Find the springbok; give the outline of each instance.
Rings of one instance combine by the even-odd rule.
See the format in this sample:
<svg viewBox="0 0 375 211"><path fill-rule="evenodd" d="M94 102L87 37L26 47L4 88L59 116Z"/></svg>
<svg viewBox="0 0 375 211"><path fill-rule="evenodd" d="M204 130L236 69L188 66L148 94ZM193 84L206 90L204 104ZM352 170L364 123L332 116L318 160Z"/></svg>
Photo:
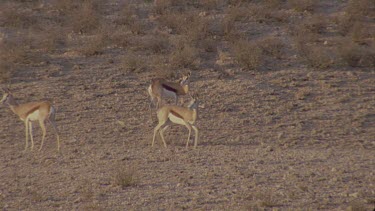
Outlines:
<svg viewBox="0 0 375 211"><path fill-rule="evenodd" d="M178 96L185 95L189 92L189 84L191 73L190 71L189 73L181 78L179 82L171 82L166 80L162 78L152 79L151 82L150 86L148 88L148 92L150 96L151 100L150 105L150 112L151 110L151 105L154 104L155 106L155 100L156 102L156 108L158 109L161 105L162 101L164 97L174 97L175 99L175 103L177 106Z"/></svg>
<svg viewBox="0 0 375 211"><path fill-rule="evenodd" d="M26 139L25 152L28 147L28 139L29 131L30 129L31 145L31 150L33 150L34 144L33 140L32 127L32 122L38 120L43 133L41 145L39 151L42 149L44 140L46 135L46 129L45 124L47 119L54 128L57 138L58 151L60 151L60 141L58 131L55 120L56 109L52 106L50 102L42 101L44 102L31 102L23 104L18 104L15 100L11 92L7 89L3 89L4 93L0 103L7 104L14 113L25 123L26 131Z"/></svg>
<svg viewBox="0 0 375 211"><path fill-rule="evenodd" d="M189 132L188 139L187 138L186 148L188 147L191 134L191 129L195 130L195 139L194 148L198 147L197 146L198 138L198 130L194 125L198 115L198 108L199 102L197 98L192 98L192 99L188 107L189 108L172 105L167 105L162 107L157 111L158 125L154 129L154 133L152 143L153 148L156 136L156 133L159 131L161 137L165 148L167 146L164 137L163 133L169 125L169 123L173 123L182 125L186 126Z"/></svg>

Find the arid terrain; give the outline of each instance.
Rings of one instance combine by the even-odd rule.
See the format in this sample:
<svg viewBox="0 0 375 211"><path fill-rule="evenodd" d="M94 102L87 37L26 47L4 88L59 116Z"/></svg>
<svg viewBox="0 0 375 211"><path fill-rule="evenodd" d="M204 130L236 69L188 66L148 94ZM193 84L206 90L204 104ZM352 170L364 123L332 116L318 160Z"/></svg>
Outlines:
<svg viewBox="0 0 375 211"><path fill-rule="evenodd" d="M371 0L264 0L206 0L198 1L168 0L147 1L135 0L76 0L2 0L0 4L0 86L9 88L19 103L46 100L52 101L57 109L56 119L61 139L61 152L57 151L56 138L51 126L47 124L47 137L42 150L38 151L41 140L41 131L37 122L33 124L35 149L23 151L25 144L25 124L5 105L0 106L0 210L7 210L371 210L375 209L375 2ZM184 126L173 125L164 132L168 147L164 148L159 136L151 149L153 130L157 124L155 110L151 119L147 91L151 78L163 77L174 82L191 70L190 91L198 96L202 106L196 125L200 132L198 146L195 150L192 139L189 148L185 148L188 131ZM190 99L187 95L183 100L185 106Z"/></svg>

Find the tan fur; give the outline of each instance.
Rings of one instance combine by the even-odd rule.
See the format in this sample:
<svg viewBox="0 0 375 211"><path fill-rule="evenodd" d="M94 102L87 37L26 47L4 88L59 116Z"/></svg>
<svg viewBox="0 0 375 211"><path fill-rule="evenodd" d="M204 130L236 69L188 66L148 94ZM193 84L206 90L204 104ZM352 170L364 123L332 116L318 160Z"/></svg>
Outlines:
<svg viewBox="0 0 375 211"><path fill-rule="evenodd" d="M25 151L28 147L28 139L29 133L31 140L31 150L33 150L34 145L32 131L32 122L38 120L43 133L41 145L39 149L40 150L42 149L44 141L46 135L46 131L45 122L48 120L52 125L56 133L57 138L58 152L60 149L60 145L59 136L55 120L55 111L53 107L50 102L32 102L18 105L9 91L6 91L1 101L3 103L7 103L12 111L24 122L26 130L26 138Z"/></svg>
<svg viewBox="0 0 375 211"><path fill-rule="evenodd" d="M198 130L194 125L196 121L197 117L197 107L192 109L178 106L168 105L169 106L164 106L160 108L157 112L158 124L154 129L154 133L152 142L152 146L154 145L156 134L159 131L161 137L163 142L164 146L167 147L164 137L163 132L168 126L168 122L169 124L171 122L176 124L185 125L189 131L188 139L187 140L186 147L188 147L192 128L195 132L195 137L194 148L198 147L197 146L198 138ZM198 103L193 100L193 104Z"/></svg>
<svg viewBox="0 0 375 211"><path fill-rule="evenodd" d="M151 82L150 86L148 88L148 92L151 98L151 103L155 103L156 100L156 107L159 108L162 104L162 100L167 97L172 97L172 95L175 99L175 104L177 104L178 97L184 95L186 95L189 91L189 81L190 73L186 76L182 77L181 81L179 82L174 82L168 81L162 78L153 79ZM151 109L151 104L150 107Z"/></svg>

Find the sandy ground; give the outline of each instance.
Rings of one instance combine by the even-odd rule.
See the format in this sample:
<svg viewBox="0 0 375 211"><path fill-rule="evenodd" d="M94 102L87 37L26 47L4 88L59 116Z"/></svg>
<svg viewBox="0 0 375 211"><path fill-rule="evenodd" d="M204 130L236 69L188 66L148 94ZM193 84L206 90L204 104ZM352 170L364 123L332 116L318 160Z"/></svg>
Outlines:
<svg viewBox="0 0 375 211"><path fill-rule="evenodd" d="M57 108L57 122L61 137L61 152L57 153L55 137L51 126L47 125L48 133L43 150L24 151L24 125L7 107L1 106L0 114L0 209L5 210L233 210L309 209L336 210L371 210L375 208L375 72L356 69L351 71L337 70L316 71L304 66L285 68L275 71L243 71L236 69L234 73L224 77L212 67L203 67L194 71L191 80L191 90L198 92L204 108L200 109L197 124L200 134L197 149L185 148L187 133L186 127L174 125L166 131L167 149L163 148L161 140L157 139L156 146L151 149L151 142L156 120L150 118L148 107L149 102L146 90L152 75L146 72L132 73L123 72L118 66L122 56L114 51L108 51L101 55L86 57L68 53L52 55L47 67L34 67L16 74L12 80L11 89L19 103L51 98ZM34 138L36 150L40 146L41 134L39 126L34 123ZM123 178L122 187L118 177Z"/></svg>

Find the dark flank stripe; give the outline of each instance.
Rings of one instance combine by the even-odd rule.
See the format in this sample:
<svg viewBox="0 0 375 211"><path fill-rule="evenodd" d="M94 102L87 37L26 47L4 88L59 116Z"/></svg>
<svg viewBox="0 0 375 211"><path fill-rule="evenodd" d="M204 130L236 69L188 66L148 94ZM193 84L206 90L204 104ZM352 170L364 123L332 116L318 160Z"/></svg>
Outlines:
<svg viewBox="0 0 375 211"><path fill-rule="evenodd" d="M162 84L162 87L167 90L172 92L177 93L177 90L176 89L165 84Z"/></svg>
<svg viewBox="0 0 375 211"><path fill-rule="evenodd" d="M182 119L184 118L179 114L176 112L172 110L169 111L175 116Z"/></svg>
<svg viewBox="0 0 375 211"><path fill-rule="evenodd" d="M26 113L26 117L31 114L35 111L39 109L40 107L40 105L39 105L35 107L30 110Z"/></svg>

